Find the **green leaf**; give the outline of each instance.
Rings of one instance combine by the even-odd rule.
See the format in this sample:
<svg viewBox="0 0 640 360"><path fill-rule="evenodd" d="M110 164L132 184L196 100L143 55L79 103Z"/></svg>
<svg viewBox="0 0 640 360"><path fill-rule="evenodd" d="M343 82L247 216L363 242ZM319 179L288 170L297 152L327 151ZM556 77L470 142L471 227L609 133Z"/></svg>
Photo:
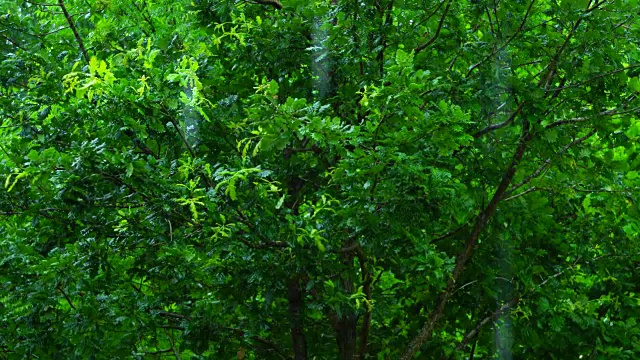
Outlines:
<svg viewBox="0 0 640 360"><path fill-rule="evenodd" d="M640 78L638 77L632 77L634 78L629 78L628 82L629 86L629 88L633 91L640 92Z"/></svg>
<svg viewBox="0 0 640 360"><path fill-rule="evenodd" d="M276 205L276 209L280 209L282 206L286 197L286 194L283 194L280 198Z"/></svg>
<svg viewBox="0 0 640 360"><path fill-rule="evenodd" d="M413 69L413 57L414 57L413 53L408 53L402 49L398 49L396 52L396 62L399 67L406 69Z"/></svg>

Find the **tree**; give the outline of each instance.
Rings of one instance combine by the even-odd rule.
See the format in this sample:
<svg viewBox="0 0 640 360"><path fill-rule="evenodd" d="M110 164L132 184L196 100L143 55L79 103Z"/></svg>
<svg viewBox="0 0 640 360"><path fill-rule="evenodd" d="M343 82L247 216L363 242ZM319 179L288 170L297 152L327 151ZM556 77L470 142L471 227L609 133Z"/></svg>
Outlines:
<svg viewBox="0 0 640 360"><path fill-rule="evenodd" d="M508 1L231 1L61 0L49 3L26 0L1 3L0 124L0 171L5 181L0 197L0 345L4 358L207 358L272 359L551 358L630 359L640 352L638 265L640 261L639 154L640 29L636 0Z"/></svg>

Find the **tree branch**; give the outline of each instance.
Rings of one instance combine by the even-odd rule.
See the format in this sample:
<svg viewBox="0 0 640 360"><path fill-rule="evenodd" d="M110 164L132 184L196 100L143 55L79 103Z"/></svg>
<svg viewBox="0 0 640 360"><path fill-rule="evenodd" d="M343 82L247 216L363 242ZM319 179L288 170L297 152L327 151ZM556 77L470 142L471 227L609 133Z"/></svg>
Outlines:
<svg viewBox="0 0 640 360"><path fill-rule="evenodd" d="M505 197L509 195L522 186L541 174L543 170L545 170L552 160L551 156L536 170L519 183L513 186L510 190L505 193ZM559 151L557 155L558 156L562 155L565 151L571 147L584 141L595 134L597 131L597 129L594 129L584 136L575 140L568 144Z"/></svg>
<svg viewBox="0 0 640 360"><path fill-rule="evenodd" d="M239 222L245 225L248 229L263 242L255 244L241 238L238 239L247 246L254 249L275 248L284 248L288 247L288 243L281 241L272 241L266 238L259 233L244 214L239 209L236 208L234 209L238 215ZM240 235L244 234L241 230Z"/></svg>
<svg viewBox="0 0 640 360"><path fill-rule="evenodd" d="M33 1L27 0L23 0L27 3L28 3L39 6L50 7L56 7L60 5L58 4L54 4L42 3L38 3Z"/></svg>
<svg viewBox="0 0 640 360"><path fill-rule="evenodd" d="M413 29L415 29L427 21L436 13L437 13L444 3L445 3L449 0L442 0L438 5L432 12L419 22L416 22L414 26L413 25Z"/></svg>
<svg viewBox="0 0 640 360"><path fill-rule="evenodd" d="M448 13L452 0L449 0L440 19L437 29L433 37L430 39L425 43L415 48L415 52L416 54L420 52L425 49L436 41L440 34L443 24L444 20L446 17Z"/></svg>
<svg viewBox="0 0 640 360"><path fill-rule="evenodd" d="M176 130L177 131L190 154L192 158L196 158L195 152L187 140L185 135L180 128L179 125L175 119L170 115L168 111L165 110L165 114L169 119L169 120Z"/></svg>
<svg viewBox="0 0 640 360"><path fill-rule="evenodd" d="M254 0L250 1L256 4L265 5L271 6L278 10L281 10L283 6L282 5L278 0Z"/></svg>
<svg viewBox="0 0 640 360"><path fill-rule="evenodd" d="M88 65L89 61L90 63L90 59L83 43L83 41L79 34L75 25L64 4L63 0L58 0L58 4L60 7L75 37L84 58Z"/></svg>
<svg viewBox="0 0 640 360"><path fill-rule="evenodd" d="M495 124L490 125L480 130L472 135L474 138L478 138L487 133L501 128L506 126L510 124L521 111L523 107L524 103L520 103L518 107L511 115L508 119L501 123Z"/></svg>
<svg viewBox="0 0 640 360"><path fill-rule="evenodd" d="M504 201L508 201L519 197L527 194L534 191L539 190L538 188L534 186L520 193L509 197L504 199Z"/></svg>
<svg viewBox="0 0 640 360"><path fill-rule="evenodd" d="M15 41L9 37L3 34L0 34L0 35L14 46L24 51L26 51L27 50Z"/></svg>
<svg viewBox="0 0 640 360"><path fill-rule="evenodd" d="M618 69L605 73L601 74L589 79L583 81L577 84L564 86L563 87L553 88L545 90L545 92L553 92L558 90L562 90L572 88L577 88L595 80L624 71L640 67L640 63L631 65Z"/></svg>
<svg viewBox="0 0 640 360"><path fill-rule="evenodd" d="M517 305L521 298L517 297L507 303L503 305L491 314L483 319L470 331L466 334L460 344L456 348L456 350L462 350L469 342L471 340L476 337L484 326L491 321L493 321L512 308ZM453 353L449 359L453 359L455 355Z"/></svg>
<svg viewBox="0 0 640 360"><path fill-rule="evenodd" d="M170 345L175 357L177 360L181 360L181 358L180 354L177 349L175 345L175 343L173 335L171 331L171 329L164 329L164 330L168 337Z"/></svg>
<svg viewBox="0 0 640 360"><path fill-rule="evenodd" d="M182 314L171 312L164 311L160 311L156 313L159 315L165 317L175 318L190 321L191 319L191 317Z"/></svg>
<svg viewBox="0 0 640 360"><path fill-rule="evenodd" d="M76 308L73 303L69 297L64 291L59 284L56 287L56 288L64 297L67 302L73 310L76 310Z"/></svg>
<svg viewBox="0 0 640 360"><path fill-rule="evenodd" d="M522 135L512 160L505 172L491 200L485 209L478 215L473 229L466 243L463 251L456 259L455 266L444 291L440 294L435 307L431 312L427 321L423 326L417 336L411 341L401 359L404 360L410 360L423 344L431 338L435 326L440 319L445 309L446 305L456 288L456 281L462 273L466 265L473 253L480 235L495 212L499 203L502 199L515 174L517 165L519 164L523 156L528 142L533 136L530 130L530 125L527 119L523 117L523 124Z"/></svg>
<svg viewBox="0 0 640 360"><path fill-rule="evenodd" d="M619 115L632 112L639 111L640 107L636 107L634 108L622 111L615 111L618 109L607 110L609 111L604 111L594 115L585 117L580 117L568 119L559 120L555 122L549 124L545 126L545 129L550 129L564 124L573 123L583 122L592 119L603 116L610 116Z"/></svg>

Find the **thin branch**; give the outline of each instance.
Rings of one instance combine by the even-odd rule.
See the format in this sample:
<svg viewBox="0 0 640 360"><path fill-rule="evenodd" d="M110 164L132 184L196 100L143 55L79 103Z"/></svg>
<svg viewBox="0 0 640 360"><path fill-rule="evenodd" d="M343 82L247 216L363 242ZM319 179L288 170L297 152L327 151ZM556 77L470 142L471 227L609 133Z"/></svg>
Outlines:
<svg viewBox="0 0 640 360"><path fill-rule="evenodd" d="M76 310L76 308L73 303L69 297L64 291L59 284L56 288L62 294L67 302L73 310Z"/></svg>
<svg viewBox="0 0 640 360"><path fill-rule="evenodd" d="M151 352L146 352L143 354L148 355L158 355L160 354L172 352L173 350L174 349L170 348L169 349L153 351Z"/></svg>
<svg viewBox="0 0 640 360"><path fill-rule="evenodd" d="M499 48L493 51L479 62L471 66L467 72L466 77L469 77L474 70L480 66L489 59L491 58L499 52L503 50L517 37L524 27L528 18L532 8L536 0L532 0L519 27L513 35Z"/></svg>
<svg viewBox="0 0 640 360"><path fill-rule="evenodd" d="M166 317L180 319L190 321L191 319L191 317L182 314L171 312L164 311L160 311L156 313L161 316Z"/></svg>
<svg viewBox="0 0 640 360"><path fill-rule="evenodd" d="M478 282L480 280L474 280L472 281L467 283L461 286L457 289L456 289L455 293L456 292L465 288L466 287Z"/></svg>
<svg viewBox="0 0 640 360"><path fill-rule="evenodd" d="M267 347L273 351L277 354L282 358L284 358L283 354L276 344L269 340L259 336L255 335L250 337L250 339ZM156 314L164 317L180 319L189 321L192 320L191 317L177 313L171 312L161 311ZM233 333L240 336L244 336L246 332L241 329L226 327L221 328L225 330ZM172 325L158 325L159 328L167 329L180 330L184 331L186 329L184 327Z"/></svg>
<svg viewBox="0 0 640 360"><path fill-rule="evenodd" d="M458 228L448 232L448 233L442 235L437 237L436 238L431 240L430 243L434 243L448 238L458 233L467 227L467 224L464 224Z"/></svg>
<svg viewBox="0 0 640 360"><path fill-rule="evenodd" d="M63 0L58 0L58 4L63 12L66 19L69 24L69 26L73 32L79 47L86 62L89 63L90 59L82 39L79 34L75 25L64 4Z"/></svg>
<svg viewBox="0 0 640 360"><path fill-rule="evenodd" d="M288 243L281 241L273 241L266 238L256 230L252 223L249 220L240 210L236 208L235 210L238 215L239 222L243 224L255 235L263 242L259 243L252 243L240 237L238 239L244 244L249 247L254 249L275 248L284 248L288 247ZM240 231L241 236L244 232Z"/></svg>
<svg viewBox="0 0 640 360"><path fill-rule="evenodd" d="M258 243L252 243L247 240L242 238L238 238L238 240L248 247L254 249L258 249L279 248L284 248L288 247L288 244L284 242L277 241L273 241Z"/></svg>
<svg viewBox="0 0 640 360"><path fill-rule="evenodd" d="M525 191L515 195L509 197L504 199L504 201L508 201L519 197L527 194L534 191L539 190L536 186L530 188Z"/></svg>
<svg viewBox="0 0 640 360"><path fill-rule="evenodd" d="M577 88L595 80L624 71L640 67L640 62L639 64L635 64L605 73L601 74L589 79L583 81L577 84L564 86L562 87L548 89L544 92L550 92L572 88Z"/></svg>
<svg viewBox="0 0 640 360"><path fill-rule="evenodd" d="M479 322L477 324L472 330L467 333L460 344L456 348L456 350L462 350L469 342L471 340L477 336L482 328L483 327L490 322L496 319L506 312L513 308L521 300L518 296L507 303L503 305L491 314Z"/></svg>
<svg viewBox="0 0 640 360"><path fill-rule="evenodd" d="M164 330L167 335L168 336L170 345L175 357L177 360L181 360L181 358L180 354L176 348L175 345L175 343L173 335L170 329L164 329Z"/></svg>
<svg viewBox="0 0 640 360"><path fill-rule="evenodd" d="M456 348L456 350L461 351L469 342L469 341L476 337L483 326L494 320L517 305L521 299L521 297L517 297L502 306L493 313L482 320L472 330L467 333L460 344ZM583 260L579 258L560 271L548 277L530 291L541 288L551 280L558 278L566 272L575 268L578 263L589 263L597 261L604 258L615 257L625 258L633 256L640 255L640 251L638 253L626 255L604 254L589 260Z"/></svg>
<svg viewBox="0 0 640 360"><path fill-rule="evenodd" d="M472 135L474 138L478 138L487 133L501 128L506 126L510 124L521 111L523 107L524 103L524 102L519 104L518 108L514 111L508 119L501 123L495 124L490 125L480 130Z"/></svg>
<svg viewBox="0 0 640 360"><path fill-rule="evenodd" d="M555 122L549 124L545 126L545 129L549 129L555 127L565 124L582 122L599 117L604 116L610 116L619 115L632 112L639 111L640 107L636 107L628 110L620 111L615 111L618 109L607 110L609 111L604 111L594 115L585 117L580 117L568 119L559 120Z"/></svg>
<svg viewBox="0 0 640 360"><path fill-rule="evenodd" d="M174 127L176 131L180 136L182 140L190 154L192 158L196 158L195 152L187 140L186 137L180 128L179 125L172 115L165 109L164 113L168 118L170 122Z"/></svg>
<svg viewBox="0 0 640 360"><path fill-rule="evenodd" d="M421 25L430 19L436 13L437 13L444 3L448 1L449 0L442 0L438 5L432 12L423 19L415 24L413 27L414 29Z"/></svg>
<svg viewBox="0 0 640 360"><path fill-rule="evenodd" d="M505 197L509 195L519 188L538 176L548 167L552 160L552 157L550 157L536 170L519 183L513 186L510 190L505 193ZM592 136L597 132L597 129L594 129L582 137L575 140L568 144L560 150L556 156L560 156L567 150L571 147L582 142L586 140Z"/></svg>
<svg viewBox="0 0 640 360"><path fill-rule="evenodd" d="M364 318L360 330L359 360L365 360L367 353L368 337L370 330L372 314L372 285L374 281L373 277L368 267L366 254L360 245L356 242L358 246L356 249L356 255L360 264L360 268L362 276L363 289L367 302L365 305L366 308Z"/></svg>
<svg viewBox="0 0 640 360"><path fill-rule="evenodd" d="M603 0L598 3L595 4L591 7L586 9L585 14L587 14L597 9L602 5L608 2L610 0Z"/></svg>
<svg viewBox="0 0 640 360"><path fill-rule="evenodd" d="M142 17L149 25L152 33L156 33L156 30L151 18L149 15L148 8L147 8L145 3L143 2L142 8L138 5L136 1L133 1L132 3L134 7L138 10ZM147 14L144 13L144 10L146 10Z"/></svg>
<svg viewBox="0 0 640 360"><path fill-rule="evenodd" d="M250 2L257 4L272 6L276 9L281 10L283 6L282 5L278 0L253 0Z"/></svg>
<svg viewBox="0 0 640 360"><path fill-rule="evenodd" d="M56 7L60 5L58 4L53 4L43 3L39 3L28 0L23 0L27 3L28 3L39 6L50 7Z"/></svg>
<svg viewBox="0 0 640 360"><path fill-rule="evenodd" d="M453 1L449 0L440 19L438 26L435 33L431 39L430 39L425 43L415 48L415 52L416 54L420 52L425 49L436 41L440 34L443 24L444 21L448 13L450 6Z"/></svg>
<svg viewBox="0 0 640 360"><path fill-rule="evenodd" d="M27 50L15 41L9 37L3 34L0 34L0 35L14 46L24 51L26 51Z"/></svg>

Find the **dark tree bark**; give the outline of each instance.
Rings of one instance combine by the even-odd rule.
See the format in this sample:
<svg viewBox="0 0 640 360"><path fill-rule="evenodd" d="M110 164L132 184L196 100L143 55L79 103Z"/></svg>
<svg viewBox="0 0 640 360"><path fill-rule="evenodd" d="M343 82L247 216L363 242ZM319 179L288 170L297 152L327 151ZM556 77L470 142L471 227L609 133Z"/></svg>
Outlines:
<svg viewBox="0 0 640 360"><path fill-rule="evenodd" d="M306 341L304 333L304 325L302 309L303 307L303 292L301 288L300 280L297 276L289 281L288 288L288 294L289 310L291 325L291 332L294 354L294 360L307 360L307 350Z"/></svg>
<svg viewBox="0 0 640 360"><path fill-rule="evenodd" d="M336 339L339 350L339 359L344 360L352 360L356 359L357 351L357 324L358 318L353 310L345 306L342 310L340 314L334 312L330 315L336 335ZM343 252L341 255L341 261L344 269L341 275L341 283L343 291L347 294L352 294L355 290L352 270L354 257L353 252Z"/></svg>

